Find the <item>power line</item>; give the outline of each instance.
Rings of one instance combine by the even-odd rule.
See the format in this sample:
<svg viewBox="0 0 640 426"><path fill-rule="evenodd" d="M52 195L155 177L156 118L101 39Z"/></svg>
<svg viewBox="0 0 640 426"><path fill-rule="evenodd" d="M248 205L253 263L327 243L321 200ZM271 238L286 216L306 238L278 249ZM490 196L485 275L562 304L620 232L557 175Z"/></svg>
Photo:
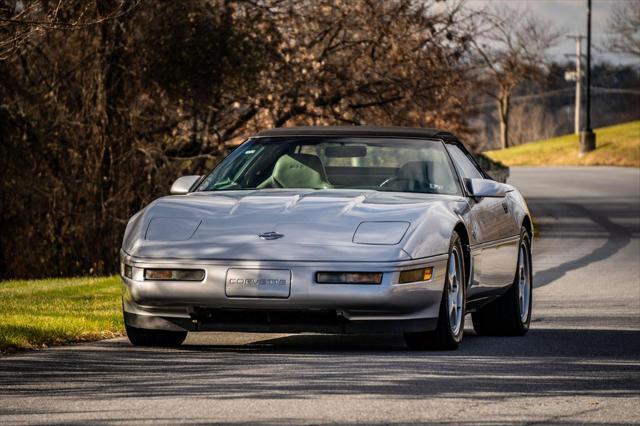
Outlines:
<svg viewBox="0 0 640 426"><path fill-rule="evenodd" d="M640 95L640 90L629 89L609 88L600 87L592 86L592 90L596 89L594 90L597 92L604 93L608 93L627 94Z"/></svg>
<svg viewBox="0 0 640 426"><path fill-rule="evenodd" d="M518 102L527 100L557 96L561 95L567 92L571 92L575 90L574 88L563 88L540 93L515 96L511 98L511 102ZM609 88L592 86L592 92L597 93L636 95L640 96L640 90L631 89ZM484 102L473 105L469 108L476 109L480 109L495 106L495 102Z"/></svg>

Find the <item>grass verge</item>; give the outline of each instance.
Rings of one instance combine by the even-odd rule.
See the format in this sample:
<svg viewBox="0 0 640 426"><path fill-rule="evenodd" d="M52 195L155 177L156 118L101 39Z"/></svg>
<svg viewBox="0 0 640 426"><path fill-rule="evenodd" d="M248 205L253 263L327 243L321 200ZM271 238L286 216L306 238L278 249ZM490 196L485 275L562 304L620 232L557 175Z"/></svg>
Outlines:
<svg viewBox="0 0 640 426"><path fill-rule="evenodd" d="M627 123L595 129L596 137L596 150L581 157L578 156L579 142L579 137L573 134L540 141L533 142L505 149L485 152L488 157L509 166L594 165L624 166L631 167L640 167L640 120Z"/></svg>
<svg viewBox="0 0 640 426"><path fill-rule="evenodd" d="M5 281L0 283L0 353L12 352L22 349L33 349L76 342L96 340L118 336L125 332L122 319L119 276L111 277Z"/></svg>

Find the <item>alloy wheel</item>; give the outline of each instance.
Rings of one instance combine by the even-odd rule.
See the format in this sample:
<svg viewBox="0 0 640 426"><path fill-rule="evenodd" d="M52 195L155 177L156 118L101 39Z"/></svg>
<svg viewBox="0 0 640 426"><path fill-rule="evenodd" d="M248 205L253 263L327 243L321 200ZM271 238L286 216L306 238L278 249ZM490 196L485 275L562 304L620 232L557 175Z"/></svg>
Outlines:
<svg viewBox="0 0 640 426"><path fill-rule="evenodd" d="M447 301L449 318L449 322L453 335L457 335L459 334L462 322L463 308L464 301L463 299L464 295L462 286L465 284L462 281L461 265L458 251L455 247L449 256L448 271L448 284Z"/></svg>
<svg viewBox="0 0 640 426"><path fill-rule="evenodd" d="M531 282L528 251L527 245L523 243L520 247L518 266L518 296L520 311L520 318L523 323L527 321L529 314L531 291Z"/></svg>

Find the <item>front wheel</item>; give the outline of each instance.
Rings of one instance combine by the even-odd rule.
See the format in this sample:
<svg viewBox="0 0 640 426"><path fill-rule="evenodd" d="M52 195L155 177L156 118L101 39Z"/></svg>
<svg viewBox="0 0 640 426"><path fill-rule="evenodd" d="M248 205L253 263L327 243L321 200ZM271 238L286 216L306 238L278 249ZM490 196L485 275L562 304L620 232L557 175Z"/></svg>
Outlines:
<svg viewBox="0 0 640 426"><path fill-rule="evenodd" d="M440 350L456 350L462 340L464 331L466 283L464 272L464 259L461 242L458 235L454 232L450 245L446 276L440 306L437 327L434 331L405 333L405 342L410 349L417 350L433 349Z"/></svg>
<svg viewBox="0 0 640 426"><path fill-rule="evenodd" d="M507 292L495 301L473 313L472 318L475 331L480 335L522 336L526 334L530 325L532 305L532 278L531 245L529 235L525 228L521 229L516 275L513 283Z"/></svg>
<svg viewBox="0 0 640 426"><path fill-rule="evenodd" d="M129 340L134 346L144 346L167 347L176 347L181 345L187 337L187 332L159 330L153 330L136 328L125 324L126 333Z"/></svg>

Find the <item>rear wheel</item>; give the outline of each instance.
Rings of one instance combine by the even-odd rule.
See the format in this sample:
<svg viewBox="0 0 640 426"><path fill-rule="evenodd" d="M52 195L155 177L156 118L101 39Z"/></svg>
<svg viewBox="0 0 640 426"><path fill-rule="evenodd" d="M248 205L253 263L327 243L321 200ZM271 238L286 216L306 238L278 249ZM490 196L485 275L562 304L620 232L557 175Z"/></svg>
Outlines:
<svg viewBox="0 0 640 426"><path fill-rule="evenodd" d="M410 349L417 350L433 349L440 350L453 350L457 348L462 340L464 330L466 283L464 272L463 255L462 246L458 235L454 232L450 245L448 262L443 293L440 305L437 327L434 331L405 333L405 342Z"/></svg>
<svg viewBox="0 0 640 426"><path fill-rule="evenodd" d="M187 336L187 332L159 330L153 330L136 328L125 324L128 339L133 345L138 346L174 347L181 345Z"/></svg>
<svg viewBox="0 0 640 426"><path fill-rule="evenodd" d="M526 334L529 328L531 318L532 296L532 271L530 238L526 229L522 227L516 274L514 282L507 292L495 301L473 313L472 318L475 331L480 335L491 335L520 336Z"/></svg>

